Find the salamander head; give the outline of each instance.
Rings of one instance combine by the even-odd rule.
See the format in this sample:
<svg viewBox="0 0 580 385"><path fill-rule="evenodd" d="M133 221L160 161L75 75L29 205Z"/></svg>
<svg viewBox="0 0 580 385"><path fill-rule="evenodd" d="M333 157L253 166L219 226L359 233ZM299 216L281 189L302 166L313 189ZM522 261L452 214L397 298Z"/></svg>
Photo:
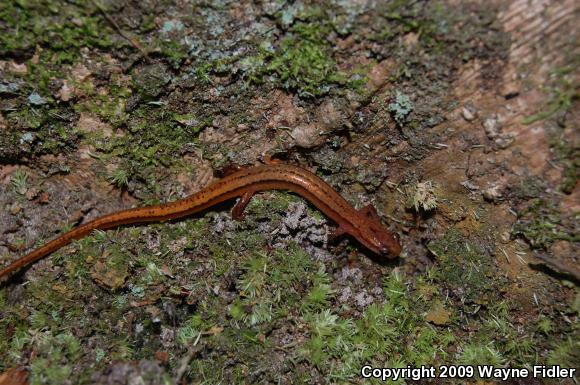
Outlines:
<svg viewBox="0 0 580 385"><path fill-rule="evenodd" d="M358 211L364 218L364 220L360 227L360 233L358 238L361 243L376 254L390 259L398 256L401 251L401 247L398 235L389 231L381 222L380 218L372 205L369 205Z"/></svg>

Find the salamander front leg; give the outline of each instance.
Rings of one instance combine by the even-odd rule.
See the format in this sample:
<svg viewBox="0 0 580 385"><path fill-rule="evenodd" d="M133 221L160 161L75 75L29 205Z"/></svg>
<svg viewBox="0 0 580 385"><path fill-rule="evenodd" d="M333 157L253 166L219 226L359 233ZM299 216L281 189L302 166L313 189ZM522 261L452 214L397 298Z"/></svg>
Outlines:
<svg viewBox="0 0 580 385"><path fill-rule="evenodd" d="M346 233L346 231L340 224L339 226L331 230L330 231L328 235L328 240L331 242L335 242L336 240L337 239L342 236Z"/></svg>
<svg viewBox="0 0 580 385"><path fill-rule="evenodd" d="M255 191L254 191L249 190L242 194L232 210L232 218L236 220L241 220L243 217L243 212L245 208L255 193Z"/></svg>
<svg viewBox="0 0 580 385"><path fill-rule="evenodd" d="M259 161L260 160L263 163L267 165L276 165L283 164L283 163L280 159L276 159L272 157L277 154L273 153L275 154L267 153L263 153L260 157Z"/></svg>
<svg viewBox="0 0 580 385"><path fill-rule="evenodd" d="M220 169L215 171L215 176L221 178L231 175L241 170L249 168L249 166L243 165L232 164L228 164L228 165Z"/></svg>

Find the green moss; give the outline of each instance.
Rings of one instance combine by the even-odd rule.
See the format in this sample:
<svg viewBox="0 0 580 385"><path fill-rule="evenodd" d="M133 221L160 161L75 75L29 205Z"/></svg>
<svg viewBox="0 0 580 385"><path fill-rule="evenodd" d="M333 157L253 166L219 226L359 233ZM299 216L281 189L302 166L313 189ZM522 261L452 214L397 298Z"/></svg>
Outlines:
<svg viewBox="0 0 580 385"><path fill-rule="evenodd" d="M571 194L580 178L580 147L575 146L557 134L552 134L550 138L550 147L555 161L562 165L564 169L562 175L562 180L559 186L559 190L567 194Z"/></svg>
<svg viewBox="0 0 580 385"><path fill-rule="evenodd" d="M576 330L575 337L571 336L567 339L562 342L556 344L554 348L549 354L547 361L547 365L559 365L563 367L570 367L572 368L576 366L580 359L580 341L578 338L579 333Z"/></svg>
<svg viewBox="0 0 580 385"><path fill-rule="evenodd" d="M73 106L77 112L89 111L96 114L104 121L111 124L115 127L119 127L127 123L129 115L125 110L126 101L133 91L128 87L117 83L116 79L113 79L104 92L95 93L93 89L88 89L84 90L91 96L86 102ZM78 87L84 87L81 83Z"/></svg>
<svg viewBox="0 0 580 385"><path fill-rule="evenodd" d="M406 0L397 0L385 4L382 10L382 16L390 22L386 28L371 38L378 40L392 39L395 35L413 33L418 35L418 38L423 47L438 53L445 47L438 39L450 32L450 21L457 16L449 9L447 5L439 2L425 3L414 2Z"/></svg>
<svg viewBox="0 0 580 385"><path fill-rule="evenodd" d="M10 310L6 300L6 290L0 287L0 310L4 315L0 320L0 352L4 352L4 355L0 359L0 370L4 371L14 365L19 356L19 350L15 352L10 350L13 345L9 336L9 333L14 337L17 334L9 332L9 327L14 324L16 317Z"/></svg>
<svg viewBox="0 0 580 385"><path fill-rule="evenodd" d="M356 378L363 364L378 365L385 362L405 366L409 364L414 366L431 364L444 358L446 347L455 340L451 334L439 332L427 323L420 312L426 305L407 289L400 276L394 274L385 281L385 304L372 304L363 313L359 319L343 319L328 309L318 312L307 312L304 317L312 334L301 350L301 356L319 368L321 372L326 373L326 377L338 382Z"/></svg>
<svg viewBox="0 0 580 385"><path fill-rule="evenodd" d="M36 344L37 350L37 355L32 361L30 367L30 384L63 383L70 379L73 371L74 364L83 354L80 341L69 332L65 332L55 335L49 332L45 333L40 333L37 337L40 341Z"/></svg>
<svg viewBox="0 0 580 385"><path fill-rule="evenodd" d="M0 3L0 20L4 21L0 26L0 54L5 55L10 52L27 51L33 51L35 46L39 45L55 53L53 58L56 63L72 62L78 55L81 47L102 48L109 48L113 45L102 18L92 15L93 10L88 7L92 3L87 2L85 6L68 3L64 5L58 1L46 0L19 0Z"/></svg>
<svg viewBox="0 0 580 385"><path fill-rule="evenodd" d="M128 360L134 357L135 351L133 345L126 336L111 336L112 342L109 344L107 346L111 360Z"/></svg>
<svg viewBox="0 0 580 385"><path fill-rule="evenodd" d="M553 324L551 320L549 318L541 316L537 324L537 330L541 333L546 334L546 335L552 331L553 331Z"/></svg>
<svg viewBox="0 0 580 385"><path fill-rule="evenodd" d="M525 117L522 122L525 124L531 124L537 121L549 118L560 112L564 113L571 108L573 100L578 99L579 95L577 88L577 84L575 84L571 77L575 70L579 61L577 57L573 61L572 65L552 70L551 74L554 80L552 82L552 86L547 88L547 92L550 94L548 103L543 107L542 111L530 116Z"/></svg>
<svg viewBox="0 0 580 385"><path fill-rule="evenodd" d="M210 74L212 73L213 69L213 64L211 63L204 63L199 65L195 68L194 73L197 79L203 83L204 85L208 85L211 84Z"/></svg>
<svg viewBox="0 0 580 385"><path fill-rule="evenodd" d="M497 367L503 367L506 359L497 350L494 346L493 341L485 345L478 342L469 344L463 347L458 359L458 363L462 365L491 365Z"/></svg>
<svg viewBox="0 0 580 385"><path fill-rule="evenodd" d="M107 253L98 259L91 269L91 276L99 285L112 291L115 291L123 287L128 276L129 272L129 262L126 254L121 248L116 245L113 245L107 248ZM77 263L74 267L76 271L74 275L84 274L85 266Z"/></svg>
<svg viewBox="0 0 580 385"><path fill-rule="evenodd" d="M527 208L518 213L518 220L514 226L512 231L514 235L522 237L528 241L533 248L541 248L546 249L553 243L558 240L564 240L572 242L576 242L580 241L580 235L573 232L563 225L561 215L553 204L547 201L540 199L535 199Z"/></svg>
<svg viewBox="0 0 580 385"><path fill-rule="evenodd" d="M8 75L6 81L14 81L19 86L18 91L22 95L11 108L5 111L4 116L9 124L0 142L1 156L8 159L33 158L40 155L49 154L61 154L75 148L80 137L73 124L74 118L72 111L65 105L58 105L52 96L52 84L56 78L64 77L58 70L54 70L56 63L44 53L39 56L39 63L27 62L28 72L21 76L25 79L15 79L13 75Z"/></svg>
<svg viewBox="0 0 580 385"><path fill-rule="evenodd" d="M10 127L3 138L0 142L0 144L7 140L6 146L2 146L7 152L3 154L9 159L27 156L31 157L46 154L56 154L65 152L75 148L80 137L79 133L74 129L75 128L61 117L68 116L68 112L55 108L51 108L46 105L38 108L27 105L10 112L5 115Z"/></svg>
<svg viewBox="0 0 580 385"><path fill-rule="evenodd" d="M171 39L173 40L164 40L157 43L159 48L162 55L166 57L170 65L174 68L179 68L180 64L189 56L189 47L186 45L178 41Z"/></svg>
<svg viewBox="0 0 580 385"><path fill-rule="evenodd" d="M270 74L276 74L279 81L284 88L297 91L301 95L316 96L327 93L332 84L344 84L346 80L345 76L337 71L336 63L330 55L328 43L324 43L324 36L329 30L318 24L297 23L292 29L290 33L281 40L275 54L270 58L264 72Z"/></svg>
<svg viewBox="0 0 580 385"><path fill-rule="evenodd" d="M112 171L108 179L109 179L112 184L119 188L123 188L127 187L129 179L128 174L126 170L120 168L116 168L116 169Z"/></svg>
<svg viewBox="0 0 580 385"><path fill-rule="evenodd" d="M290 253L284 252L277 252L270 256L259 254L250 257L244 264L243 269L244 273L237 283L240 293L240 297L234 305L232 312L242 319L245 324L249 326L262 324L270 321L274 318L281 317L292 307L297 305L298 298L296 294L286 292L300 283L298 276L312 277L312 263L303 251L297 248L293 248ZM240 317L239 309L244 309L244 314Z"/></svg>
<svg viewBox="0 0 580 385"><path fill-rule="evenodd" d="M333 88L345 86L358 89L365 83L365 72L360 69L350 74L339 71L335 60L332 55L331 46L326 37L333 30L329 17L316 8L317 12L310 12L306 11L300 16L303 21L299 21L293 24L288 31L276 44L262 43L258 50L259 54L244 58L241 62L241 66L245 73L245 77L249 82L262 83L268 75L272 76L275 84L285 89L297 92L300 96L309 97L314 97L326 94Z"/></svg>
<svg viewBox="0 0 580 385"><path fill-rule="evenodd" d="M28 189L27 185L28 179L28 175L25 171L21 170L16 170L11 176L10 180L12 187L16 193L20 195L24 195Z"/></svg>
<svg viewBox="0 0 580 385"><path fill-rule="evenodd" d="M143 198L150 199L160 195L154 175L159 168L165 168L171 165L175 166L180 161L176 155L187 151L191 143L195 143L200 130L209 124L212 120L200 120L194 125L182 124L174 119L173 114L159 107L148 105L143 105L129 115L123 112L123 107L119 108L119 104L123 104L122 100L118 98L116 102L108 103L95 111L106 120L116 125L124 122L128 131L126 135L109 138L94 136L91 140L97 151L95 155L102 161L108 163L114 160L118 164L115 170L107 177L118 186L123 186L132 190L139 186L144 187L146 191L137 193ZM108 105L114 111L109 111Z"/></svg>
<svg viewBox="0 0 580 385"><path fill-rule="evenodd" d="M182 326L179 329L177 333L177 341L184 345L192 345L197 339L201 337L201 333L210 327L202 318L200 315L194 315Z"/></svg>
<svg viewBox="0 0 580 385"><path fill-rule="evenodd" d="M249 214L250 214L248 220L252 221L255 218L271 217L273 213L278 214L287 212L290 203L299 201L301 199L292 194L283 192L276 192L276 199L265 199L259 196L256 196L251 200L246 209Z"/></svg>
<svg viewBox="0 0 580 385"><path fill-rule="evenodd" d="M322 270L312 268L316 266L302 250L294 246L289 251L277 250L267 254L260 253L241 256L241 275L236 282L237 296L226 309L229 321L224 320L223 307L218 304L223 300L218 297L210 296L202 300L198 307L200 312L195 321L196 325L186 325L187 335L202 346L212 347L215 353L203 359L195 359L191 365L193 378L209 382L224 381L230 382L247 371L253 370L263 362L270 361L276 351L265 335L268 331L275 327L276 323L294 313L300 308L303 297L303 286L311 287L311 282L319 282L328 280ZM219 352L228 352L235 353L238 360L234 367L225 371L218 369L223 367L226 354ZM273 373L265 373L269 378ZM199 327L200 322L206 327ZM213 335L207 331L214 330ZM201 330L206 331L199 336ZM225 327L222 333L220 327Z"/></svg>
<svg viewBox="0 0 580 385"><path fill-rule="evenodd" d="M467 238L455 229L450 229L443 237L428 244L429 250L437 256L439 262L433 274L442 285L450 287L453 292L461 293L461 302L488 304L496 294L496 285L501 284L497 278L491 259L483 250L476 238ZM494 279L490 279L493 275Z"/></svg>
<svg viewBox="0 0 580 385"><path fill-rule="evenodd" d="M308 293L302 305L302 310L310 312L327 308L335 292L331 287L331 283L330 278L322 266L313 278L312 287Z"/></svg>

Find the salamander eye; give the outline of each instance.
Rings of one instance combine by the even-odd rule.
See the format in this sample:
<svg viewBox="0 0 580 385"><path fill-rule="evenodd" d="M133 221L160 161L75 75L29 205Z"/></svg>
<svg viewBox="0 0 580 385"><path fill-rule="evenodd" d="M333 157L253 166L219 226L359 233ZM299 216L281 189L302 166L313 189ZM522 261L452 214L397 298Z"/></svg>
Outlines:
<svg viewBox="0 0 580 385"><path fill-rule="evenodd" d="M393 236L398 243L400 243L400 237L398 233L392 233Z"/></svg>

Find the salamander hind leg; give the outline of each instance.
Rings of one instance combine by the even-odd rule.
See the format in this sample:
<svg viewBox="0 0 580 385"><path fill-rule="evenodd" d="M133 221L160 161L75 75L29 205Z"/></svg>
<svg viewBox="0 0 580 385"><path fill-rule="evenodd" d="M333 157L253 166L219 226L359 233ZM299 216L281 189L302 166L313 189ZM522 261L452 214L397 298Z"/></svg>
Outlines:
<svg viewBox="0 0 580 385"><path fill-rule="evenodd" d="M370 204L360 209L359 210L360 213L365 216L376 220L380 220L380 218L375 208L372 204Z"/></svg>
<svg viewBox="0 0 580 385"><path fill-rule="evenodd" d="M232 218L236 220L241 220L243 217L243 212L245 208L255 193L256 192L251 190L243 193L235 205L232 211Z"/></svg>

